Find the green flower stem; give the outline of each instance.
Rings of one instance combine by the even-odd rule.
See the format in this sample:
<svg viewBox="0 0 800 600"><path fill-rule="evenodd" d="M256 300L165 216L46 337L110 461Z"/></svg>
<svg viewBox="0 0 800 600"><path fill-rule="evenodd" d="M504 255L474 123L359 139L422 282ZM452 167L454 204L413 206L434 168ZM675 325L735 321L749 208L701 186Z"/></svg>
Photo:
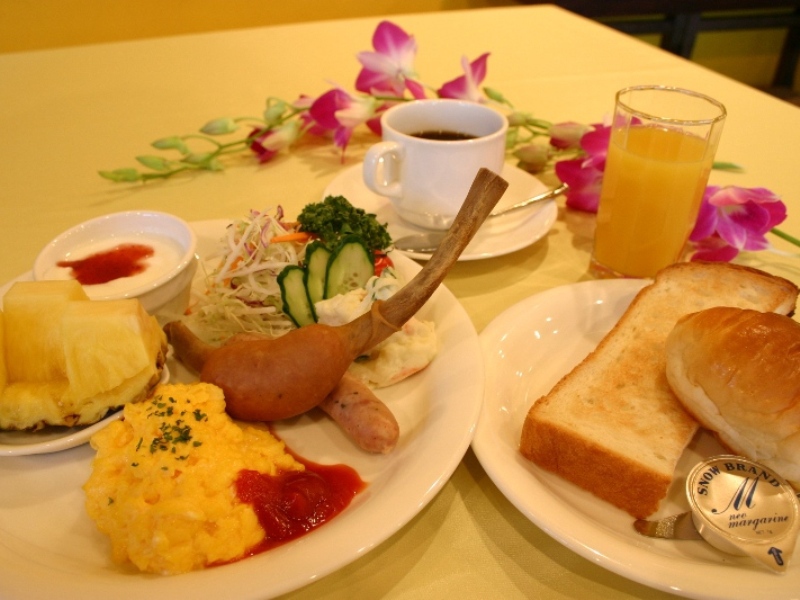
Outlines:
<svg viewBox="0 0 800 600"><path fill-rule="evenodd" d="M205 141L213 145L218 148L224 147L223 144L219 142L208 136L199 134L188 134L180 137L182 140L197 139Z"/></svg>
<svg viewBox="0 0 800 600"><path fill-rule="evenodd" d="M544 136L549 136L549 129L538 129L534 127L527 125L519 126L530 134L530 139L537 137Z"/></svg>
<svg viewBox="0 0 800 600"><path fill-rule="evenodd" d="M795 245L796 246L800 247L800 239L790 235L776 228L772 228L770 231L775 235Z"/></svg>
<svg viewBox="0 0 800 600"><path fill-rule="evenodd" d="M404 97L390 96L374 95L373 98L380 102L410 102L414 100Z"/></svg>
<svg viewBox="0 0 800 600"><path fill-rule="evenodd" d="M251 122L260 124L258 126L264 126L266 122L262 118L250 116L244 116L240 117L236 117L232 120L237 123Z"/></svg>
<svg viewBox="0 0 800 600"><path fill-rule="evenodd" d="M204 140L216 147L216 149L210 155L214 157L224 154L228 154L239 151L239 150L247 147L252 141L251 137L256 137L264 132L268 131L268 128L262 128L264 129L259 131L253 136L249 136L246 138L223 143L206 136L192 134L184 136L182 139L189 139L191 138Z"/></svg>
<svg viewBox="0 0 800 600"><path fill-rule="evenodd" d="M195 166L184 166L169 171L159 172L150 172L142 173L141 176L142 180L145 181L153 179L166 179L178 173L185 171L200 168Z"/></svg>
<svg viewBox="0 0 800 600"><path fill-rule="evenodd" d="M552 123L548 121L540 119L533 118L529 118L527 124L532 127L539 129L545 133L549 133L551 126L552 128Z"/></svg>

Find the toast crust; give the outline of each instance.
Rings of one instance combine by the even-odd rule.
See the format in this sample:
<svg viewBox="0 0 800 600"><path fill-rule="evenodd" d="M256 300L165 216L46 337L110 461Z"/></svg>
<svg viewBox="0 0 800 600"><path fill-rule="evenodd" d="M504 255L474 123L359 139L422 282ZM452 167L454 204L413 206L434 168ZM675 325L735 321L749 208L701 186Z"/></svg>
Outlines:
<svg viewBox="0 0 800 600"><path fill-rule="evenodd" d="M677 263L661 271L653 283L642 289L618 322L594 350L569 373L562 378L547 395L535 402L526 415L520 442L520 453L541 467L559 475L638 518L644 518L655 512L670 486L678 460L698 429L698 424L684 409L672 392L666 378L665 341L676 322L687 314L715 306L724 305L787 314L794 310L799 289L793 283L752 268L724 263Z"/></svg>
<svg viewBox="0 0 800 600"><path fill-rule="evenodd" d="M646 469L639 463L625 456L610 451L602 446L554 423L531 419L524 429L521 447L529 449L524 455L541 467L577 484L602 499L642 519L656 511L665 489L669 487L672 477Z"/></svg>

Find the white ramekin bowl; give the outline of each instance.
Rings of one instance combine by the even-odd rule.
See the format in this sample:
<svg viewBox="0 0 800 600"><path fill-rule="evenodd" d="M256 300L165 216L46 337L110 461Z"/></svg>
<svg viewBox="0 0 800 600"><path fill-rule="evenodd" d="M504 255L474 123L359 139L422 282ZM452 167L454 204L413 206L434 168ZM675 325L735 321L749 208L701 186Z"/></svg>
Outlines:
<svg viewBox="0 0 800 600"><path fill-rule="evenodd" d="M106 283L83 285L87 295L94 300L106 300L126 298L137 298L151 315L175 315L183 313L188 305L191 285L198 263L196 252L197 238L191 227L183 220L173 215L156 211L128 211L105 215L84 222L60 234L43 248L34 262L33 275L36 280L66 279L74 277L73 269L57 264L66 261L78 261L113 249L121 245L134 244L148 246L153 250L152 256L142 260L144 268L140 273L115 279Z"/></svg>

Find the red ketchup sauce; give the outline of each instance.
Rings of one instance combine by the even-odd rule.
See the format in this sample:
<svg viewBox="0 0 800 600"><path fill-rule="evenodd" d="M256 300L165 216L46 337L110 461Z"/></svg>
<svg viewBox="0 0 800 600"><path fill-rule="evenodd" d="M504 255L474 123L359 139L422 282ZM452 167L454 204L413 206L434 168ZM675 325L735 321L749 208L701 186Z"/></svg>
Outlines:
<svg viewBox="0 0 800 600"><path fill-rule="evenodd" d="M143 261L154 254L154 249L149 246L138 244L122 244L110 250L96 253L82 259L73 261L58 261L57 266L71 269L72 277L83 285L101 284L120 278L133 276L144 271L148 267Z"/></svg>
<svg viewBox="0 0 800 600"><path fill-rule="evenodd" d="M303 472L282 472L275 476L265 475L253 470L240 470L235 485L238 499L252 506L266 534L264 541L248 551L247 557L273 548L303 535L333 518L348 506L353 498L366 486L354 469L344 465L323 466L298 457L294 457L306 466Z"/></svg>

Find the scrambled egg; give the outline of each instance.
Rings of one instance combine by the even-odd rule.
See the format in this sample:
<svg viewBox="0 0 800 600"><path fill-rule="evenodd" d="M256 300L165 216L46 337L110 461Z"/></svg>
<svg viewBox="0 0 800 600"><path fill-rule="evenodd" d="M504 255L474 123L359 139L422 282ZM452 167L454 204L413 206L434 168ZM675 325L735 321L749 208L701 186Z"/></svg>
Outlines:
<svg viewBox="0 0 800 600"><path fill-rule="evenodd" d="M359 358L349 369L350 373L368 386L376 388L384 387L394 384L423 369L433 360L438 351L438 343L434 323L412 317L401 329L379 344L366 355ZM368 311L374 301L387 299L401 288L401 284L391 269L385 269L381 276L371 278L363 289L356 289L316 303L315 308L320 323L335 326L346 324Z"/></svg>
<svg viewBox="0 0 800 600"><path fill-rule="evenodd" d="M257 426L236 423L227 416L222 391L214 385L198 383L191 385L161 385L151 400L125 406L123 420L112 423L92 437L91 445L97 451L91 476L84 486L88 514L111 540L113 559L121 564L129 560L142 571L165 574L175 574L201 568L213 563L237 559L263 540L265 534L252 507L237 500L234 483L240 470L249 469L273 475L280 471L304 469L269 432Z"/></svg>

